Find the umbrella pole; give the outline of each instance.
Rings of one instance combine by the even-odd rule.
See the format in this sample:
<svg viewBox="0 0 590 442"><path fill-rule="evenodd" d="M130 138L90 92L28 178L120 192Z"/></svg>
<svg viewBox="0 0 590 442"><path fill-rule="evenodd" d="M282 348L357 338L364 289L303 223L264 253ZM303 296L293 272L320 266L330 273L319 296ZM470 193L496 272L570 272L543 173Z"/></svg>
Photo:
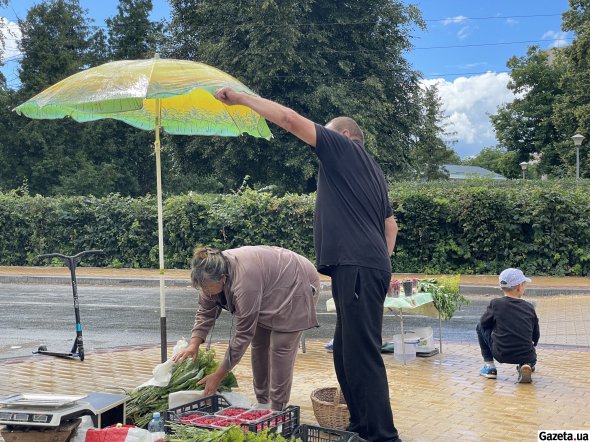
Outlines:
<svg viewBox="0 0 590 442"><path fill-rule="evenodd" d="M158 220L158 237L159 259L160 295L160 319L161 341L161 362L167 361L167 334L165 300L164 267L163 222L162 186L161 175L160 144L160 120L161 106L160 99L156 99L156 114L155 137L155 146L157 181L157 198Z"/></svg>

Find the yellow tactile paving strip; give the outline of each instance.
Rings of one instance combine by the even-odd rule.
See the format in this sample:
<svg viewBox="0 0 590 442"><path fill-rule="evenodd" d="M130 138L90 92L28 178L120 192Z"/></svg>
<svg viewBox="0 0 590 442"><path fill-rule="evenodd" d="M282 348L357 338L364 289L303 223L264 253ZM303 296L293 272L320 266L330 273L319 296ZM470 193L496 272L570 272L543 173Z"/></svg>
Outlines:
<svg viewBox="0 0 590 442"><path fill-rule="evenodd" d="M540 322L541 344L547 344L581 346L590 347L590 296L569 296L549 297L542 297L534 298L536 302L536 311Z"/></svg>
<svg viewBox="0 0 590 442"><path fill-rule="evenodd" d="M513 441L536 440L538 429L590 429L590 413L585 412L590 401L590 384L587 380L585 370L590 364L590 351L566 349L540 348L538 368L530 385L515 384L516 372L513 365L498 365L499 375L497 380L489 380L477 375L482 362L478 346L469 344L446 344L444 354L428 358L419 358L405 365L389 355L384 356L389 377L390 391L396 424L404 441L447 441L464 440L491 441ZM114 391L113 387L132 387L140 384L150 377L153 366L159 362L159 348L138 349L89 354L84 362L40 356L0 362L0 394L22 392L50 392L74 394L92 391ZM319 387L336 385L331 356L323 348L324 342L308 340L306 353L297 357L291 403L301 405L303 422L315 423L310 397L311 390ZM252 399L249 353L234 370L241 386L237 391ZM219 354L223 353L226 343L213 345Z"/></svg>

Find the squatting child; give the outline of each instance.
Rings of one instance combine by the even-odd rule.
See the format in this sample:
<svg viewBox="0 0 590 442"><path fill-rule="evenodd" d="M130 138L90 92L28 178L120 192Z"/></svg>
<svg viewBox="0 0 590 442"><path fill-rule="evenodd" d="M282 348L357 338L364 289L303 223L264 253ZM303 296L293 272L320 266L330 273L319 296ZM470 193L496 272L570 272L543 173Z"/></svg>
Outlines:
<svg viewBox="0 0 590 442"><path fill-rule="evenodd" d="M538 317L532 304L521 299L525 291L525 285L532 280L527 278L520 269L508 268L499 275L499 284L505 296L491 300L491 301L476 327L479 343L485 366L480 371L480 375L494 380L497 376L497 369L494 363L494 359L500 363L517 364L518 378L518 383L530 383L537 359L535 348L540 338Z"/></svg>

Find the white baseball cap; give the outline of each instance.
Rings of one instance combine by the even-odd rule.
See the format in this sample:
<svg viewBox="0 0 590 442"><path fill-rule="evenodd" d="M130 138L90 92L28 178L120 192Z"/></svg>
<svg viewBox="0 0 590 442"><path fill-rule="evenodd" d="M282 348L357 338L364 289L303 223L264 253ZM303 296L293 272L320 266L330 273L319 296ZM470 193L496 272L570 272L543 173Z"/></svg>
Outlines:
<svg viewBox="0 0 590 442"><path fill-rule="evenodd" d="M532 282L532 280L526 277L520 269L512 268L504 269L499 276L499 283L501 288L510 288L518 285L524 282Z"/></svg>

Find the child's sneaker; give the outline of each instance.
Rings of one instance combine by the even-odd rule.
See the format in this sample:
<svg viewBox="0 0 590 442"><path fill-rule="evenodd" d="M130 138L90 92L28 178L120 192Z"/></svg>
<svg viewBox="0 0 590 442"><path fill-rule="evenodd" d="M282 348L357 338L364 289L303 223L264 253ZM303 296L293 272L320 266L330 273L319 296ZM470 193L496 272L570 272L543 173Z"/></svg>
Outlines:
<svg viewBox="0 0 590 442"><path fill-rule="evenodd" d="M492 367L487 364L485 364L483 368L480 371L480 375L486 377L486 378L495 379L497 378L497 369L494 367Z"/></svg>
<svg viewBox="0 0 590 442"><path fill-rule="evenodd" d="M518 383L531 383L531 375L532 371L531 366L527 364L523 364L518 366Z"/></svg>
<svg viewBox="0 0 590 442"><path fill-rule="evenodd" d="M329 340L331 341L329 343L325 345L325 349L329 352L333 352L333 340Z"/></svg>

